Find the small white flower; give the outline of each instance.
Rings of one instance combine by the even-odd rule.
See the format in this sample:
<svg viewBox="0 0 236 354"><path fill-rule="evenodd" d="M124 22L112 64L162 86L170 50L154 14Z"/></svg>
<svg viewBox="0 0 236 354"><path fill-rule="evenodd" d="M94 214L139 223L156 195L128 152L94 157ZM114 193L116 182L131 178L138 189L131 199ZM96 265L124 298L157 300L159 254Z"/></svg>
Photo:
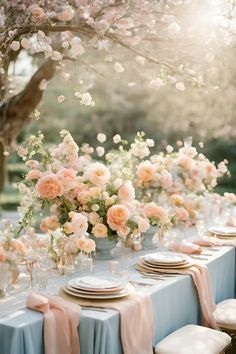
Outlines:
<svg viewBox="0 0 236 354"><path fill-rule="evenodd" d="M120 143L121 141L121 136L118 134L116 134L113 138L113 142L116 144Z"/></svg>
<svg viewBox="0 0 236 354"><path fill-rule="evenodd" d="M65 100L65 96L64 95L60 95L59 97L58 95L57 101L60 103L64 101Z"/></svg>
<svg viewBox="0 0 236 354"><path fill-rule="evenodd" d="M92 105L90 106L94 105L94 103L92 99L92 97L89 92L85 92L87 93L83 93L81 96L81 102L80 100L81 105L89 106Z"/></svg>
<svg viewBox="0 0 236 354"><path fill-rule="evenodd" d="M47 82L48 84L47 80L43 79L43 81L42 79L39 85L39 89L43 91L46 90L47 86Z"/></svg>
<svg viewBox="0 0 236 354"><path fill-rule="evenodd" d="M146 139L147 146L150 147L154 147L155 145L155 143L153 139Z"/></svg>
<svg viewBox="0 0 236 354"><path fill-rule="evenodd" d="M106 140L106 135L102 133L98 133L100 134L97 134L97 139L100 143L104 143Z"/></svg>
<svg viewBox="0 0 236 354"><path fill-rule="evenodd" d="M181 91L185 91L186 87L185 89L185 84L182 82L177 82L175 86L177 90Z"/></svg>
<svg viewBox="0 0 236 354"><path fill-rule="evenodd" d="M164 86L164 83L162 79L158 78L154 79L150 81L150 86L156 89L159 89Z"/></svg>
<svg viewBox="0 0 236 354"><path fill-rule="evenodd" d="M20 42L18 41L14 41L10 44L10 48L15 51L18 51L20 48Z"/></svg>
<svg viewBox="0 0 236 354"><path fill-rule="evenodd" d="M168 31L171 36L175 36L178 35L179 31L180 33L181 28L179 24L177 23L170 23L168 27Z"/></svg>
<svg viewBox="0 0 236 354"><path fill-rule="evenodd" d="M105 151L106 150L102 147L100 146L96 148L96 151L99 157L102 157L104 155Z"/></svg>
<svg viewBox="0 0 236 354"><path fill-rule="evenodd" d="M137 56L136 58L136 62L141 65L144 65L146 60L145 58L141 56Z"/></svg>
<svg viewBox="0 0 236 354"><path fill-rule="evenodd" d="M118 62L117 61L114 65L114 68L116 72L120 73L124 72L124 67L122 66L123 65Z"/></svg>
<svg viewBox="0 0 236 354"><path fill-rule="evenodd" d="M29 49L31 47L31 43L29 39L27 38L23 38L21 41L21 46L25 49Z"/></svg>
<svg viewBox="0 0 236 354"><path fill-rule="evenodd" d="M100 208L98 204L95 204L91 207L92 211L97 212Z"/></svg>
<svg viewBox="0 0 236 354"><path fill-rule="evenodd" d="M51 57L51 59L55 61L59 61L62 60L62 54L61 53L57 51L53 51Z"/></svg>
<svg viewBox="0 0 236 354"><path fill-rule="evenodd" d="M166 148L167 153L172 153L174 149L173 148L171 145L167 145Z"/></svg>

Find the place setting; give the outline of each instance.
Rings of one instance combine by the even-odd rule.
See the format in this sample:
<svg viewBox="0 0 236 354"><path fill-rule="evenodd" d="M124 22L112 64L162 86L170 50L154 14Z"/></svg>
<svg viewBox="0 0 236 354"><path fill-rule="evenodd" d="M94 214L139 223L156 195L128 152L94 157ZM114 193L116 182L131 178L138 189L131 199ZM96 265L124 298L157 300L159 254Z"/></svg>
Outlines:
<svg viewBox="0 0 236 354"><path fill-rule="evenodd" d="M208 230L209 236L213 236L222 239L232 239L236 238L236 227L228 226L216 226L212 227Z"/></svg>
<svg viewBox="0 0 236 354"><path fill-rule="evenodd" d="M157 252L155 253L147 254L147 255L140 257L136 265L135 266L137 270L141 272L141 274L148 276L151 275L157 275L160 273L178 273L179 271L187 269L193 265L193 261L186 255L181 254L173 252Z"/></svg>
<svg viewBox="0 0 236 354"><path fill-rule="evenodd" d="M78 298L98 300L104 300L117 299L125 297L133 293L135 288L127 282L114 279L110 278L90 276L83 276L85 277L80 277L72 279L65 284L62 288L65 293Z"/></svg>

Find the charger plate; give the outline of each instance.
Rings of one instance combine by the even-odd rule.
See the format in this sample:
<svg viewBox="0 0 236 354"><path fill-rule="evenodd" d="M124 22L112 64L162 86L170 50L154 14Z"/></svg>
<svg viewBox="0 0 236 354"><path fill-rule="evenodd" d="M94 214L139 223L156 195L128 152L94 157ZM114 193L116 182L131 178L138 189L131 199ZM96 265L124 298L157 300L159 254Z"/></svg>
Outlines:
<svg viewBox="0 0 236 354"><path fill-rule="evenodd" d="M120 293L111 294L101 295L93 293L89 294L88 293L84 294L85 293L79 293L75 291L73 291L66 286L67 285L63 286L63 289L67 294L72 295L76 297L83 298L98 300L114 299L119 298L125 297L133 293L135 289L134 288L132 285L128 284Z"/></svg>

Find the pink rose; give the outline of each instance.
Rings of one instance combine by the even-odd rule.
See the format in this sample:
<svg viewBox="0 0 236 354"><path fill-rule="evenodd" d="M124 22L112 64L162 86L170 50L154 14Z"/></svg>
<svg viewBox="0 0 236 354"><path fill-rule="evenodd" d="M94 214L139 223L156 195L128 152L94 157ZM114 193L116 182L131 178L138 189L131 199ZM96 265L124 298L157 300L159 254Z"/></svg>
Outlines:
<svg viewBox="0 0 236 354"><path fill-rule="evenodd" d="M29 5L28 9L31 13L34 18L37 19L41 20L42 19L46 16L45 15L43 8L42 8L36 4L34 4L30 6Z"/></svg>
<svg viewBox="0 0 236 354"><path fill-rule="evenodd" d="M74 16L74 11L72 7L68 6L66 6L62 11L62 12L57 15L58 20L61 21L71 21Z"/></svg>
<svg viewBox="0 0 236 354"><path fill-rule="evenodd" d="M110 177L110 172L107 168L106 166L101 163L92 163L88 168L86 172L86 178L92 183L98 185L103 185L105 184L109 181Z"/></svg>
<svg viewBox="0 0 236 354"><path fill-rule="evenodd" d="M183 221L187 221L189 218L189 214L187 210L183 207L177 207L175 210L175 216L176 216L178 220Z"/></svg>
<svg viewBox="0 0 236 354"><path fill-rule="evenodd" d="M114 205L109 208L107 214L107 220L108 224L112 230L116 230L121 229L124 225L125 227L126 222L129 218L130 214L129 210L126 206L117 204L118 205Z"/></svg>
<svg viewBox="0 0 236 354"><path fill-rule="evenodd" d="M84 251L85 246L86 242L86 239L84 238L78 238L77 241L77 247L82 251Z"/></svg>
<svg viewBox="0 0 236 354"><path fill-rule="evenodd" d="M132 181L125 181L121 186L118 191L118 197L120 198L122 202L128 202L126 203L132 202L135 198L135 191L133 186L131 182Z"/></svg>
<svg viewBox="0 0 236 354"><path fill-rule="evenodd" d="M38 169L39 167L39 162L36 160L29 160L26 162L26 166L31 168L32 169Z"/></svg>
<svg viewBox="0 0 236 354"><path fill-rule="evenodd" d="M167 189L171 187L173 183L172 174L165 170L163 170L160 175L161 175L160 178L160 182L163 188Z"/></svg>
<svg viewBox="0 0 236 354"><path fill-rule="evenodd" d="M38 179L42 177L42 172L36 169L31 169L33 170L29 171L25 178L27 180L33 180Z"/></svg>
<svg viewBox="0 0 236 354"><path fill-rule="evenodd" d="M155 168L155 167L149 160L141 162L137 167L137 169L136 173L138 177L141 181L143 183L150 182L154 180Z"/></svg>
<svg viewBox="0 0 236 354"><path fill-rule="evenodd" d="M102 238L107 237L108 231L107 227L103 224L102 223L98 223L93 227L92 232L93 233L95 237L100 238Z"/></svg>
<svg viewBox="0 0 236 354"><path fill-rule="evenodd" d="M121 238L126 238L126 236L130 233L130 229L127 225L123 225L123 226L117 229L117 232L118 236L123 237Z"/></svg>
<svg viewBox="0 0 236 354"><path fill-rule="evenodd" d="M49 174L51 175L46 175L40 178L36 185L36 190L41 198L52 199L53 199L59 196L62 196L63 192L63 187L61 182L57 175L53 174Z"/></svg>
<svg viewBox="0 0 236 354"><path fill-rule="evenodd" d="M57 173L57 175L61 181L62 184L64 189L65 190L67 191L72 189L75 188L75 187L77 183L76 177L76 173L74 169L65 168L61 168Z"/></svg>

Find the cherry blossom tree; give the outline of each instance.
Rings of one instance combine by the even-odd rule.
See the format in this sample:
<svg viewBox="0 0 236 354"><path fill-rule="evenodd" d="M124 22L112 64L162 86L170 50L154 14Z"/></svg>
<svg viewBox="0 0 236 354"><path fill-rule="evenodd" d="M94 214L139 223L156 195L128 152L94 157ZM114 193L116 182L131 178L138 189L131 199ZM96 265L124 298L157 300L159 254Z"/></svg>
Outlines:
<svg viewBox="0 0 236 354"><path fill-rule="evenodd" d="M163 86L169 84L175 86L176 90L183 91L189 85L200 87L205 85L202 69L202 56L207 55L207 66L211 66L215 55L221 51L220 40L230 46L233 42L232 35L229 30L234 30L232 20L234 12L235 2L231 0L227 1L177 0L71 0L40 0L36 3L32 0L2 0L0 4L0 153L0 190L4 182L4 167L9 149L23 126L29 122L33 113L40 101L48 82L57 71L63 74L65 60L72 60L80 63L81 71L85 68L94 74L103 75L95 66L91 66L88 59L92 57L103 65L104 70L111 67L110 77L114 71L122 76L126 65L133 65L131 60L134 59L135 65L139 65L138 73L142 81L155 90L159 90ZM16 63L23 51L36 60L39 66L23 90L12 90L10 70L12 63ZM80 104L89 105L94 104L92 97L88 91L75 90L75 96ZM64 98L62 94L57 100L62 101ZM123 55L124 51L129 52L128 57ZM64 72L65 81L69 76ZM129 64L124 62L124 58L129 60ZM210 22L215 19L215 23Z"/></svg>

